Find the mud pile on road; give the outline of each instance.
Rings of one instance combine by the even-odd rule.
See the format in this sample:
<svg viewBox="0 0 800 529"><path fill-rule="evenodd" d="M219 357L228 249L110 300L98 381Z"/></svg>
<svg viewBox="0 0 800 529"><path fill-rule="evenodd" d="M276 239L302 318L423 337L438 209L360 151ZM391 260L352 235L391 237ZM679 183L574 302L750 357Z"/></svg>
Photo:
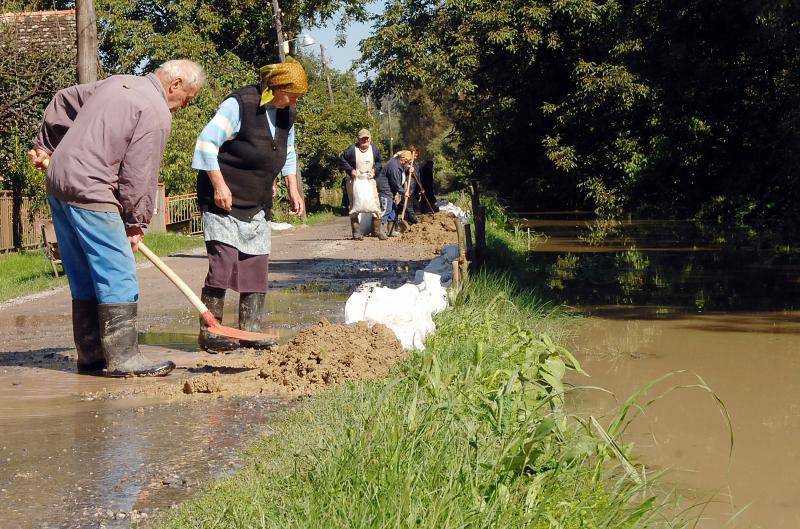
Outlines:
<svg viewBox="0 0 800 529"><path fill-rule="evenodd" d="M210 393L237 395L275 394L312 395L334 384L353 379L372 379L386 376L391 368L404 354L400 343L392 332L383 325L369 326L363 322L352 325L332 324L324 320L301 331L287 344L275 347L267 351L250 351L217 356L198 365L202 369L212 372L183 381L182 392L188 395Z"/></svg>
<svg viewBox="0 0 800 529"><path fill-rule="evenodd" d="M401 240L403 244L428 245L434 245L457 244L458 240L457 232L455 224L457 218L450 213L438 212L432 215L417 215L419 222L416 224L408 226L402 234Z"/></svg>

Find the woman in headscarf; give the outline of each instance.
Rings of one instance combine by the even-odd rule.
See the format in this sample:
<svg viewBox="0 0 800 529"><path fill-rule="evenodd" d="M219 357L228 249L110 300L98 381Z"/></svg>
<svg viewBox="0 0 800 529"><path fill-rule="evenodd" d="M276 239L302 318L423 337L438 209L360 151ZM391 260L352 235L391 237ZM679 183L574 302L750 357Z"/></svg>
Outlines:
<svg viewBox="0 0 800 529"><path fill-rule="evenodd" d="M239 329L259 332L265 320L265 298L267 290L268 259L271 248L271 230L268 222L272 207L273 185L279 173L286 178L292 214L303 214L303 202L296 185L297 157L295 151L295 106L298 99L308 91L308 84L305 72L299 63L289 58L288 62L261 67L261 82L238 89L222 102L216 114L203 130L197 140L192 167L198 169L197 194L202 216L209 266L201 298L217 319L222 322L226 289L239 291ZM240 347L265 348L273 345L275 341L237 342L211 333L201 319L199 340L200 348L210 352L231 350Z"/></svg>

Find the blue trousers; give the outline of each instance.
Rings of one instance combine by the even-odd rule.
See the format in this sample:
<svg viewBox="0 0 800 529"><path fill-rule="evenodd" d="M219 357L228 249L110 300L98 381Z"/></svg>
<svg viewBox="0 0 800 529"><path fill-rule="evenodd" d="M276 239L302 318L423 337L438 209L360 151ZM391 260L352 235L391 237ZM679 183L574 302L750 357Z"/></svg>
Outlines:
<svg viewBox="0 0 800 529"><path fill-rule="evenodd" d="M381 217L381 223L385 225L389 222L396 222L397 218L397 214L395 210L395 203L392 197L380 196L380 204L382 212Z"/></svg>
<svg viewBox="0 0 800 529"><path fill-rule="evenodd" d="M100 304L137 302L139 293L134 257L120 213L93 211L72 206L49 195L48 197L63 267L67 276L73 300L97 300Z"/></svg>

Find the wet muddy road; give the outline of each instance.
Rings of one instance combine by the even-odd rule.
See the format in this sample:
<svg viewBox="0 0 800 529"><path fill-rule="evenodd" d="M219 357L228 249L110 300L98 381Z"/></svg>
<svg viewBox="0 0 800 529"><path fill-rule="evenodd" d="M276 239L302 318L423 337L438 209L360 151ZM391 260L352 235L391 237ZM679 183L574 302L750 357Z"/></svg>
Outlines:
<svg viewBox="0 0 800 529"><path fill-rule="evenodd" d="M170 392L147 391L148 397L108 398L147 386L151 389L201 375L195 366L210 355L196 351L196 315L181 295L154 267L140 267L139 331L143 352L154 358L170 358L179 366L170 376L162 379L111 379L76 375L70 318L70 296L66 289L0 305L0 528L125 527L151 519L158 511L186 499L212 477L223 475L241 463L238 453L261 434L267 433L274 412L292 405L291 398L281 394L246 398L227 398L223 395L192 395L190 399L175 399ZM323 224L282 234L274 237L270 268L269 322L285 341L301 328L325 318L334 323L343 320L344 302L353 286L368 280L379 280L386 284L401 284L433 256L434 247L383 245L372 239L359 242L347 240L349 228L346 217ZM199 291L207 268L204 253L174 256L164 259L195 291ZM236 294L228 294L225 323L236 322Z"/></svg>
<svg viewBox="0 0 800 529"><path fill-rule="evenodd" d="M537 215L525 226L550 236L539 239L531 258L538 264L545 289L588 317L577 322L571 346L592 378L574 377L575 385L598 386L614 391L615 398L594 390L579 390L578 409L610 419L617 405L648 382L672 373L639 401L644 403L677 386L707 383L724 403L731 418L734 442L731 454L730 432L720 407L707 391L696 388L679 389L652 404L630 427L624 440L637 443L636 456L655 472L669 470L660 480L662 488L677 493L682 508L699 505L690 511L700 528L799 528L800 524L800 388L800 261L795 254L747 245L721 244L689 223L635 222L615 226L603 241L595 237L597 230L587 218L575 214Z"/></svg>

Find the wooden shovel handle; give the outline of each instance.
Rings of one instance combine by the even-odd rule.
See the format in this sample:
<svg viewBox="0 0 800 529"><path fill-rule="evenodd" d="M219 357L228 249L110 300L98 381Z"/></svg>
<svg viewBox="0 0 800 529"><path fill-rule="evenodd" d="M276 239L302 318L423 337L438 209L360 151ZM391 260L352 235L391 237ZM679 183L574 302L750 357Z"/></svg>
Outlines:
<svg viewBox="0 0 800 529"><path fill-rule="evenodd" d="M209 311L207 307L201 300L180 277L157 256L141 241L138 244L138 249L177 287L198 311L203 314Z"/></svg>

